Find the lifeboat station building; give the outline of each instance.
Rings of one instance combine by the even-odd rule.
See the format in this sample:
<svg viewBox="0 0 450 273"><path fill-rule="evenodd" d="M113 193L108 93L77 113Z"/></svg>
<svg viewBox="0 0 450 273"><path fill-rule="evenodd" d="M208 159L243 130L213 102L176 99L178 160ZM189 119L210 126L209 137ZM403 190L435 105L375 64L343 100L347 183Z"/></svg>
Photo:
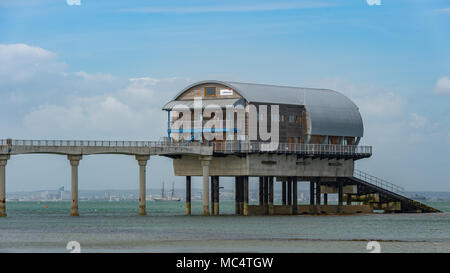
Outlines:
<svg viewBox="0 0 450 273"><path fill-rule="evenodd" d="M188 145L210 145L214 147L212 157L200 157L193 155L182 155L173 157L175 176L186 176L187 190L187 199L190 199L190 180L192 176L203 176L203 214L219 214L219 177L235 177L236 199L236 214L291 214L323 211L333 213L344 211L343 201L344 195L351 199L351 194L357 194L357 186L347 185L340 178L354 177L354 161L372 155L371 147L358 146L364 131L363 123L358 107L348 98L342 94L332 90L220 81L199 81L183 89L169 102L162 107L168 114L167 141L182 142ZM310 181L310 206L297 206L297 181ZM248 177L259 177L259 206L248 206ZM282 204L278 206L273 204L274 183L279 181L282 188ZM328 194L338 193L339 205L329 206L327 200ZM350 211L369 212L369 206L359 205L346 209ZM187 209L190 214L190 200L188 200ZM206 180L205 171L211 179ZM215 126L207 126L209 122Z"/></svg>

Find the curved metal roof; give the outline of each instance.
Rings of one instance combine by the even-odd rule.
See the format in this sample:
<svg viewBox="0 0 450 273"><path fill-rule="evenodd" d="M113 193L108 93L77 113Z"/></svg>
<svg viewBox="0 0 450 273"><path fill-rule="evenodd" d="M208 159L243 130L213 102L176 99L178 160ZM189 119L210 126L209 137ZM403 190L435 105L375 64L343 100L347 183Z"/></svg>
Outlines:
<svg viewBox="0 0 450 273"><path fill-rule="evenodd" d="M358 108L351 100L341 93L327 89L306 88L260 84L234 82L210 80L193 83L181 91L173 98L175 100L186 91L197 85L210 83L221 84L233 89L246 99L250 103L284 104L293 105L304 105L310 117L311 125L311 135L318 135L363 137L363 122Z"/></svg>

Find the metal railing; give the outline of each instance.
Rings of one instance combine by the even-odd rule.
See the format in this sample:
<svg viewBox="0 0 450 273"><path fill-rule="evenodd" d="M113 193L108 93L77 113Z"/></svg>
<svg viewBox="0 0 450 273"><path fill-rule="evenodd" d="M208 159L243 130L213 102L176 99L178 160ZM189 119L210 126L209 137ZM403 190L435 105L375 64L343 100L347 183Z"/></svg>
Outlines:
<svg viewBox="0 0 450 273"><path fill-rule="evenodd" d="M0 141L0 145L23 146L38 147L148 147L152 148L169 147L187 147L182 143L162 141L115 141L93 140L22 140L12 139L8 140L2 139ZM189 145L190 147L195 146L201 146L201 144L195 142Z"/></svg>
<svg viewBox="0 0 450 273"><path fill-rule="evenodd" d="M372 155L372 147L370 146L337 145L333 144L307 144L285 143L265 143L259 142L237 141L228 141L226 142L211 142L214 152L229 153L254 153L256 152L289 153L312 155Z"/></svg>
<svg viewBox="0 0 450 273"><path fill-rule="evenodd" d="M21 146L58 147L138 147L161 148L171 148L208 147L212 147L214 152L219 153L276 153L297 154L318 156L322 155L327 156L334 156L338 155L347 156L370 156L372 153L372 146L366 146L341 145L329 144L306 144L284 143L269 143L245 141L206 142L200 142L196 141L186 142L182 141L178 142L170 141L115 141L93 140L30 140L4 139L0 141L0 145Z"/></svg>
<svg viewBox="0 0 450 273"><path fill-rule="evenodd" d="M359 170L355 169L354 172L354 177L358 178L359 179L370 183L373 184L378 187L381 188L388 190L395 193L401 194L403 195L405 190L404 188L396 185L374 176Z"/></svg>

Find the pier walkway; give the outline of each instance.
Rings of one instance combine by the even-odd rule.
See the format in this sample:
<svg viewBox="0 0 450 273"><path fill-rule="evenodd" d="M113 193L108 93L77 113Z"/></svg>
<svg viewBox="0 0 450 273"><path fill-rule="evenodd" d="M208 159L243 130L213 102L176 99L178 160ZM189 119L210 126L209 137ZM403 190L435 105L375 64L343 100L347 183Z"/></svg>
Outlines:
<svg viewBox="0 0 450 273"><path fill-rule="evenodd" d="M0 216L6 216L6 181L5 170L7 162L13 155L28 154L53 154L67 156L71 166L71 189L72 199L71 216L78 216L78 165L83 156L101 154L118 154L135 156L139 166L139 215L146 215L146 170L147 162L151 156L157 155L175 158L185 155L194 156L200 161L203 175L203 214L209 215L209 185L210 175L209 166L212 158L216 156L256 154L282 154L297 155L297 158L354 160L372 156L372 147L328 144L303 144L283 143L271 145L266 143L234 141L226 142L195 142L179 143L164 141L100 141L78 140L27 140L5 139L0 141ZM349 194L348 202L365 202L388 211L397 211L389 207L385 204L396 203L401 203L399 212L439 212L437 210L406 197L402 193L402 189L392 184L356 170L353 177L338 178L336 181L346 185L356 185L358 189L357 194ZM247 196L241 200L243 204L247 203L243 210L248 212L248 175L245 179L247 187L242 187L242 192L235 192L241 196ZM190 177L187 176L187 206L187 213L190 214ZM218 177L211 176L217 185L213 190L218 191ZM339 193L341 204L343 192L341 185ZM266 193L271 191L273 196L273 183L271 183L272 190L266 188ZM218 207L218 193L214 192L217 196L216 201ZM291 210L297 213L297 207ZM317 191L320 197L320 190Z"/></svg>

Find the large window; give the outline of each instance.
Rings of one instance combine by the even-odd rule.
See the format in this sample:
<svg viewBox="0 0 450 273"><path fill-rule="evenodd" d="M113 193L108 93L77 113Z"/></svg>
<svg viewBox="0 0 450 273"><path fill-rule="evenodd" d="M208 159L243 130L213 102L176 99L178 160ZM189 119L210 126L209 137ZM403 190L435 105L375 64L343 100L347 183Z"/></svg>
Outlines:
<svg viewBox="0 0 450 273"><path fill-rule="evenodd" d="M214 87L205 87L205 97L216 96L216 88Z"/></svg>

